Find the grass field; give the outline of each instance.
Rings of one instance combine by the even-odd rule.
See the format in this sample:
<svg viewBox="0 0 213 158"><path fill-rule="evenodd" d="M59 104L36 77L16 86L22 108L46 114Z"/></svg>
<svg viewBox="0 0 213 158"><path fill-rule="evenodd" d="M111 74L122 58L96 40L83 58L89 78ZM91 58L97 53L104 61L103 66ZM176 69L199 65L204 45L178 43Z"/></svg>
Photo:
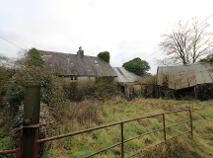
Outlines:
<svg viewBox="0 0 213 158"><path fill-rule="evenodd" d="M197 111L193 112L194 136L194 140L191 139L190 135L181 136L176 139L169 141L167 145L162 145L145 152L137 157L154 158L213 158L213 101L181 101L173 100L151 99L136 99L129 101L118 97L104 102L94 101L85 101L77 103L68 102L59 114L42 103L41 108L41 113L52 122L54 122L54 126L48 126L45 131L46 137L57 135L79 130L102 125L118 121L130 119L157 113L166 112L173 110L178 110L183 108L190 107ZM78 136L65 138L51 142L45 144L42 158L78 158L89 154L120 141L120 126L112 127L92 132ZM140 121L132 122L124 125L124 137L127 139L136 136L141 133L156 129L162 128L162 118L153 118ZM140 149L159 142L163 140L163 132L145 136L141 138L128 142L125 146L125 156L130 155ZM8 131L12 129L8 126L10 123L10 117L0 112L0 150L10 149L13 143ZM185 113L179 113L166 116L166 124L170 125L178 121L187 120L189 115ZM120 157L120 145L95 157L98 158L111 158ZM188 125L181 125L173 129L167 130L168 137L172 136L189 129ZM13 156L6 156L9 158Z"/></svg>
<svg viewBox="0 0 213 158"><path fill-rule="evenodd" d="M190 107L198 111L193 112L194 126L194 138L192 141L190 135L182 136L168 143L168 145L163 145L155 149L151 149L150 152L145 152L145 154L137 157L149 157L188 158L208 158L213 157L213 101L183 101L154 99L137 99L130 101L119 98L115 98L104 102L86 101L79 103L69 103L64 109L61 121L58 124L56 128L48 128L47 136L56 135L87 128L106 124L118 121L125 120L147 115L181 109L186 107ZM120 141L120 126L116 126L96 131L86 134L69 138L65 138L61 140L54 141L46 144L43 158L54 158L58 157L65 158L78 158L89 154ZM124 135L126 139L136 136L144 132L160 128L162 128L162 119L158 118L153 118L126 124L125 125ZM163 140L163 133L160 132L155 134L145 136L141 138L131 141L125 145L125 156L133 153L139 149L161 141ZM186 120L188 119L188 114L184 113L179 113L166 116L166 124L169 125L177 121ZM108 151L95 157L99 158L112 158L120 156L120 146ZM189 129L188 125L181 125L173 129L167 131L169 137Z"/></svg>

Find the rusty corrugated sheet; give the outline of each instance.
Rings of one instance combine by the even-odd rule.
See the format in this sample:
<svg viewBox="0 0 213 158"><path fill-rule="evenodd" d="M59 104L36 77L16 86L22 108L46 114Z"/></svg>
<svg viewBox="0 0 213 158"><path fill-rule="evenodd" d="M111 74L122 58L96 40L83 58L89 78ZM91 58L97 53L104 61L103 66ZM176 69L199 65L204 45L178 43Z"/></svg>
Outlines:
<svg viewBox="0 0 213 158"><path fill-rule="evenodd" d="M205 64L198 63L189 65L174 66L158 67L157 78L157 84L161 86L165 85L166 83L168 84L168 88L177 90L179 89L191 87L200 84L209 83L213 83L213 65L209 64Z"/></svg>

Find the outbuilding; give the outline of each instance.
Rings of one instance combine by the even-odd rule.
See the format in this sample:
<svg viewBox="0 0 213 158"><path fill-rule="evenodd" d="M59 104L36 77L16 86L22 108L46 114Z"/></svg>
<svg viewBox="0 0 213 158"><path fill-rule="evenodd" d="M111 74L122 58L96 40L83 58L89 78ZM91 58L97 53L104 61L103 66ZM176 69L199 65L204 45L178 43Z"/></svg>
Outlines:
<svg viewBox="0 0 213 158"><path fill-rule="evenodd" d="M213 65L206 63L196 63L194 64L187 65L173 66L166 66L158 67L157 72L157 85L159 88L159 95L161 96L165 94L161 93L165 90L170 90L170 94L178 96L180 94L185 95L186 93L192 95L193 94L195 98L197 98L203 94L201 93L206 93L205 89L209 91L213 90L212 88L213 78ZM211 94L206 94L210 96L211 98Z"/></svg>
<svg viewBox="0 0 213 158"><path fill-rule="evenodd" d="M133 73L128 71L123 67L113 67L113 68L116 73L117 78L116 76L114 79L116 83L117 81L119 88L120 86L121 91L129 98L135 97L136 96L140 96L141 92L141 85L139 83L139 79L140 81L141 77Z"/></svg>

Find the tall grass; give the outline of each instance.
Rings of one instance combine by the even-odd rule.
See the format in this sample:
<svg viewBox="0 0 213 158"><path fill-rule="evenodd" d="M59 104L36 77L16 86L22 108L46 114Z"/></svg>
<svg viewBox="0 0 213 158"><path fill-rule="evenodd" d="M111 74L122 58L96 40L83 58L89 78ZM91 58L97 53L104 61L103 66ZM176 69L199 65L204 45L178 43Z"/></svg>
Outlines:
<svg viewBox="0 0 213 158"><path fill-rule="evenodd" d="M155 155L149 153L140 156L149 158L153 157L160 158L165 155L169 158L173 156L174 158L183 157L183 158L188 156L189 158L193 156L198 158L205 157L210 157L213 152L212 146L213 144L212 134L213 134L212 128L213 124L212 120L213 102L211 101L202 102L198 101L180 101L172 100L150 99L137 99L130 101L118 97L108 100L104 102L90 101L86 101L78 103L72 103L64 107L64 113L62 117L62 122L57 127L51 135L57 135L57 133L65 133L78 130L114 122L138 117L146 115L191 107L194 109L199 109L202 111L197 111L193 113L194 123L195 128L194 131L194 140L190 140L190 137L184 136L177 139L173 145L163 146L159 149L152 149L157 152ZM101 149L120 141L120 126L114 126L116 127L104 129L79 136L67 138L49 143L46 151L45 156L49 158L49 156L54 157L75 158L87 155ZM147 131L162 128L162 119L158 118L154 118L152 119L148 119L136 122L128 123L124 125L124 130L125 140ZM125 154L128 155L146 146L154 144L163 140L163 133L155 133L157 134L148 135L125 144ZM188 119L188 115L180 113L181 114L174 114L166 116L166 124L169 125L179 121ZM120 153L120 146L94 157L101 158L110 158L119 157ZM168 137L176 135L180 132L188 130L188 125L181 125L173 129L167 131ZM188 151L190 154L186 155Z"/></svg>
<svg viewBox="0 0 213 158"><path fill-rule="evenodd" d="M193 141L188 135L180 137L166 145L163 145L156 148L152 148L137 157L154 158L195 158L211 158L213 153L213 101L207 101L203 102L197 101L184 101L153 99L136 99L129 101L119 97L114 98L109 100L103 101L86 100L81 102L65 102L63 108L60 113L55 112L53 108L42 103L41 110L44 115L48 115L48 119L54 124L46 127L46 137L57 135L106 124L118 121L130 119L147 115L181 109L188 107L191 107L197 111L193 112L194 126L194 137ZM92 153L98 150L102 149L120 141L120 126L116 126L73 137L69 137L51 142L45 144L42 158L54 158L58 157L63 158L78 158ZM162 118L153 118L124 124L124 137L127 139L136 136L145 132L157 129L162 128ZM140 149L159 142L163 140L163 132L151 134L124 144L126 156L132 154ZM2 137L10 130L8 125L7 127L5 123L10 121L4 116L4 113L0 113L0 151L11 147L12 143L11 137ZM178 121L187 120L189 116L185 113L166 115L166 124L171 125ZM93 156L96 158L112 158L120 156L120 145L114 148L97 156ZM168 137L173 136L190 128L186 125L181 125L173 129L167 130Z"/></svg>

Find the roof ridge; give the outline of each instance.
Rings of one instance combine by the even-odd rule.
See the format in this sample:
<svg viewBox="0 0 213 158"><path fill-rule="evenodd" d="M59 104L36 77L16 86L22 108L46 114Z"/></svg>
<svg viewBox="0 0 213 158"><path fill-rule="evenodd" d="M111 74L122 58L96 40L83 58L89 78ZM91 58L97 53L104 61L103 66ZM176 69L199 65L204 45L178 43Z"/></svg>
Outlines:
<svg viewBox="0 0 213 158"><path fill-rule="evenodd" d="M81 57L78 58L77 54L67 53L52 51L38 50L42 53L45 60L46 64L53 68L55 72L60 72L66 75L76 75L95 76L116 76L116 75L113 69L110 64L102 60L98 57L94 56L90 56L84 55L84 57L80 58ZM98 63L98 64L95 63L99 62Z"/></svg>
<svg viewBox="0 0 213 158"><path fill-rule="evenodd" d="M73 53L68 53L56 51L42 50L38 49L38 51L44 52L45 54L45 52L50 53L57 54L70 55L78 55ZM83 55L87 57L99 58L100 57L88 55Z"/></svg>

